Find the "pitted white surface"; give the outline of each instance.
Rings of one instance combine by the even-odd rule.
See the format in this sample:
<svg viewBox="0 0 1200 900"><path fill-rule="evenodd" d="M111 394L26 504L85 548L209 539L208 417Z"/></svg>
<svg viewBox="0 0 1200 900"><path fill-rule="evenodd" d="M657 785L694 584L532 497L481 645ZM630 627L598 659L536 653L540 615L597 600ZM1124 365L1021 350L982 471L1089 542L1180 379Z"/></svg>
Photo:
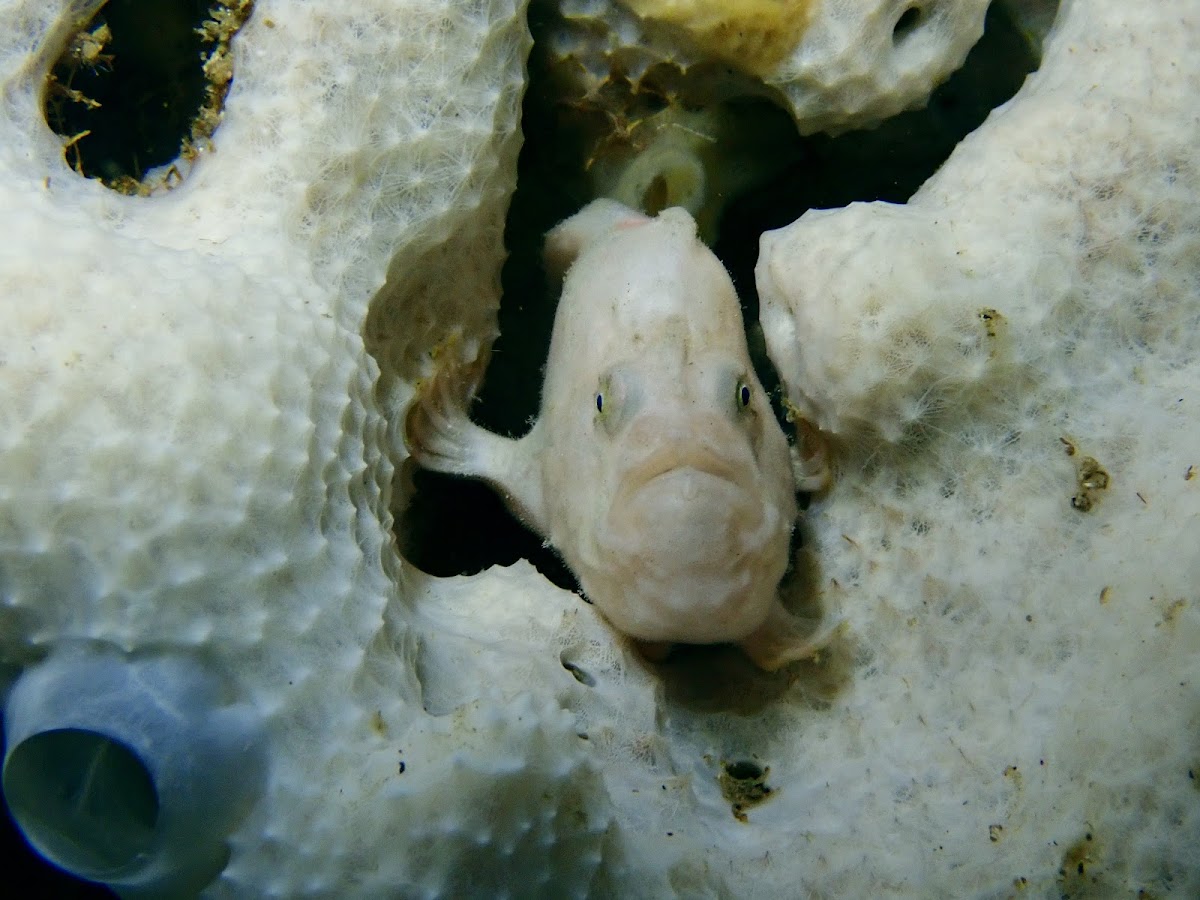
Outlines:
<svg viewBox="0 0 1200 900"><path fill-rule="evenodd" d="M1060 888L1067 895L1195 892L1200 809L1192 775L1197 752L1200 537L1200 482L1193 477L1200 431L1200 160L1194 98L1200 88L1200 4L1064 3L1040 71L972 136L906 206L867 204L813 213L764 238L757 273L768 347L794 402L832 437L842 472L828 498L810 511L813 555L821 562L821 592L839 602L872 661L853 694L863 700L863 740L883 744L883 721L905 736L863 770L864 782L840 795L869 821L898 819L906 827L876 840L905 851L889 876L946 885L943 867L957 867L957 890L998 897L1012 878L1027 877L1042 895L1055 892L1054 876L1069 847L1088 844L1084 876L1071 864ZM1073 508L1085 456L1096 459L1111 479L1088 512ZM887 719L875 694L889 694Z"/></svg>

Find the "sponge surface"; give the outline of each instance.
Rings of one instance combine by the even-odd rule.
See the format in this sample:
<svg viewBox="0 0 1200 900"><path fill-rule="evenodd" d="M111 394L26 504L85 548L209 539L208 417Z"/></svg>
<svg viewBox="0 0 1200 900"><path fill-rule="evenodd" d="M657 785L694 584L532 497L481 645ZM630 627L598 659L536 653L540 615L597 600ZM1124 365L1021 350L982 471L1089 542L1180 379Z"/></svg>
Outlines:
<svg viewBox="0 0 1200 900"><path fill-rule="evenodd" d="M759 274L769 346L794 401L832 436L841 477L809 511L788 604L844 617L846 632L821 659L772 676L719 648L646 664L577 596L553 587L526 563L469 577L430 579L401 560L391 536L392 480L404 462L395 431L417 380L446 352L469 358L487 349L494 321L504 208L514 179L526 35L523 7L502 1L316 4L263 0L233 46L235 78L214 148L178 190L150 198L121 197L72 173L39 112L39 82L67 38L78 3L0 0L0 307L0 660L25 667L68 640L135 653L198 653L266 720L269 761L264 792L231 842L229 865L208 890L213 897L658 896L1095 896L1200 894L1200 804L1196 800L1200 554L1200 425L1198 137L1200 6L1195 2L1064 2L1040 72L969 140L909 205L812 214L767 242ZM827 121L847 123L852 104L830 104Z"/></svg>

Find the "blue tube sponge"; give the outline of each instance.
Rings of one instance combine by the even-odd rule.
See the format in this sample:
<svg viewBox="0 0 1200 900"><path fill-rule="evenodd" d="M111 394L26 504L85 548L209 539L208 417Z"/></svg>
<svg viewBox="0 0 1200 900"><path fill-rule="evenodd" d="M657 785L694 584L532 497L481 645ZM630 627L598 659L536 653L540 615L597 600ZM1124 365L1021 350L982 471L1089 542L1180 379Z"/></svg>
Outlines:
<svg viewBox="0 0 1200 900"><path fill-rule="evenodd" d="M12 688L5 709L6 746L2 779L4 794L15 820L31 844L50 861L80 877L105 883L124 896L193 896L224 868L228 854L226 839L260 795L266 771L262 717L248 705L234 703L224 682L193 657L172 654L128 657L112 650L74 646L62 649L24 672Z"/></svg>

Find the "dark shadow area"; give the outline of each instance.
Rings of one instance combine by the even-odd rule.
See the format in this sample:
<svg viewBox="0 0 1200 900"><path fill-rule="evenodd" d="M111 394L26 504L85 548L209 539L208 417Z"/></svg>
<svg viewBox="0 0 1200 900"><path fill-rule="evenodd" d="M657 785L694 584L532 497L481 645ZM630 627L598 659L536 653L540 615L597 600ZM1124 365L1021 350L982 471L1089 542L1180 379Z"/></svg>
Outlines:
<svg viewBox="0 0 1200 900"><path fill-rule="evenodd" d="M809 209L839 207L858 201L905 202L994 108L1011 98L1039 61L1027 40L1002 8L994 3L987 16L985 33L958 72L934 92L927 107L898 116L869 131L802 138L791 128L791 138L783 141L771 115L756 114L771 138L760 143L739 137L739 152L769 154L760 169L779 173L727 203L713 249L730 272L740 296L752 359L786 433L795 438L780 406L779 379L767 358L758 320L758 302L753 273L762 232L789 224ZM537 38L544 30L537 3L529 15L535 42L529 65L530 84L524 99L522 123L525 139L518 165L518 184L508 214L505 237L509 256L503 271L498 338L472 419L487 429L516 438L527 432L538 413L542 378L558 299L541 266L541 249L545 232L592 200L585 174L596 139L594 114L584 122L578 103L559 97L546 55ZM561 569L563 563L508 512L489 487L420 472L414 479L415 494L397 529L406 557L424 571L440 575L471 573L524 556L560 585L564 576L550 574L548 558ZM638 103L650 103L645 94L623 82L619 89ZM758 99L745 101L747 107L766 102ZM711 648L695 652L721 655Z"/></svg>
<svg viewBox="0 0 1200 900"><path fill-rule="evenodd" d="M528 560L553 583L567 590L578 590L578 585L570 571L555 552L544 545L543 540L511 515L496 492L482 482L419 469L411 461L413 491L410 502L396 523L396 532L402 553L407 560L426 573L440 577L475 574L494 565L508 566L523 558Z"/></svg>
<svg viewBox="0 0 1200 900"><path fill-rule="evenodd" d="M676 645L665 661L653 665L663 684L665 699L685 716L687 712L702 714L729 713L740 716L755 716L794 689L800 690L807 701L815 706L829 703L848 682L855 663L855 650L851 640L836 634L829 644L811 659L795 662L776 672L765 672L757 667L734 645Z"/></svg>

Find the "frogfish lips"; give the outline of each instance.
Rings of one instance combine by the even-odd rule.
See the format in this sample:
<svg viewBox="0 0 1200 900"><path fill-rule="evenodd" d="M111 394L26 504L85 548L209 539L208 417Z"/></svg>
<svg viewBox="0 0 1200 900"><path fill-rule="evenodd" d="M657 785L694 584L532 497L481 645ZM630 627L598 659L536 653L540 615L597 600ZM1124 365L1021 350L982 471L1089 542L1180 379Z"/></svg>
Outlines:
<svg viewBox="0 0 1200 900"><path fill-rule="evenodd" d="M667 466L665 459L651 460L627 472L594 533L595 564L582 570L581 582L589 597L620 631L643 640L701 643L732 640L756 628L765 618L786 563L791 511L781 507L758 486L759 473L751 466L740 470L715 456L676 454L676 463Z"/></svg>
<svg viewBox="0 0 1200 900"><path fill-rule="evenodd" d="M604 550L622 555L626 561L635 556L652 571L665 575L673 571L682 578L715 567L727 569L765 549L779 520L763 501L761 490L756 490L754 470L740 467L723 457L701 449L682 452L677 448L654 454L625 473L608 512L601 542Z"/></svg>

